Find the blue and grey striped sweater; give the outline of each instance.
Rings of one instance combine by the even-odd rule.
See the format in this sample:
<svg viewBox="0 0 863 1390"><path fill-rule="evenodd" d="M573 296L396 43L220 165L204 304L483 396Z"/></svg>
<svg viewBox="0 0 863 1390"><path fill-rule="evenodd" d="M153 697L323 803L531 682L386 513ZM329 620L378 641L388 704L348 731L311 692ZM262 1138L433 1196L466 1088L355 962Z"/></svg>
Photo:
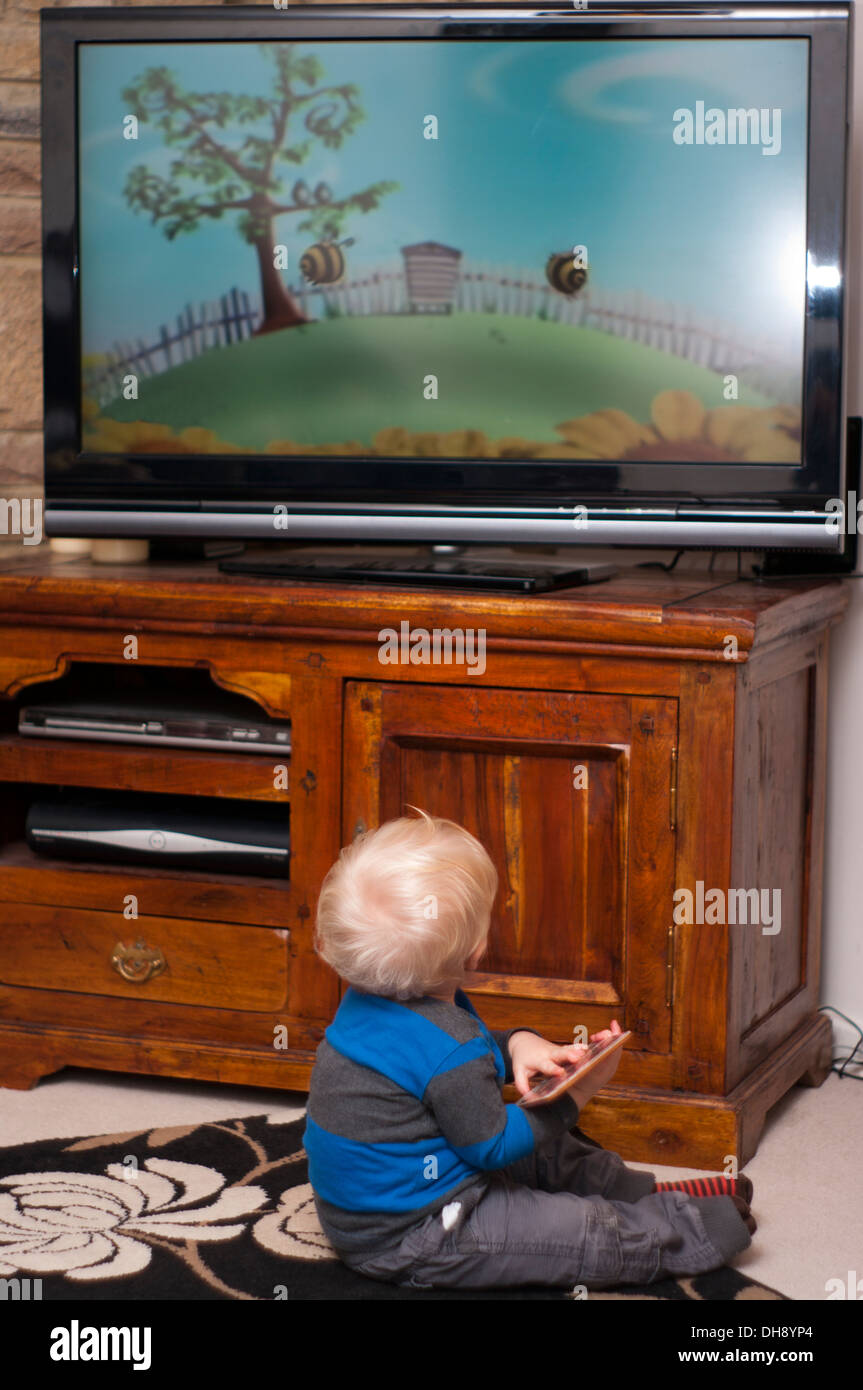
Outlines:
<svg viewBox="0 0 863 1390"><path fill-rule="evenodd" d="M507 1043L512 1032L490 1032L461 990L452 1003L430 997L400 1002L348 989L319 1049L311 1080L304 1144L309 1157L309 1174L321 1223L337 1251L370 1253L395 1244L412 1227L468 1189L485 1190L491 1171L503 1169L576 1124L579 1109L569 1096L530 1112L502 1100L502 1084L513 1079Z"/></svg>

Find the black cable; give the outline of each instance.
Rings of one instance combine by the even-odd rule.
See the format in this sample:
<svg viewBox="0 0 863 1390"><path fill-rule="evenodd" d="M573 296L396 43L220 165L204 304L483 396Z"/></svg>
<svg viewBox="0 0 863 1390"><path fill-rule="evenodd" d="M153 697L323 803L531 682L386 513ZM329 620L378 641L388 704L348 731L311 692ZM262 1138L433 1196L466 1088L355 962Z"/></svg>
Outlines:
<svg viewBox="0 0 863 1390"><path fill-rule="evenodd" d="M863 1030L856 1022L834 1007L826 1006L820 1006L819 1011L830 1011L835 1013L857 1031L860 1037L849 1055L844 1058L836 1057L832 1059L831 1070L844 1079L850 1079L863 1082L863 1075L855 1075L845 1070L852 1061L863 1044ZM863 1064L863 1055L861 1055L857 1065ZM837 1068L836 1064L841 1062L841 1067Z"/></svg>
<svg viewBox="0 0 863 1390"><path fill-rule="evenodd" d="M807 579L841 580L863 578L863 571L841 572L822 572L804 571L773 575L765 575L757 565L752 565L752 578L759 583L781 583L788 580ZM656 568L669 573L674 569L682 555L687 553L685 548L677 551L672 561L666 564L658 561L640 562L635 568ZM737 580L742 579L742 551L737 549ZM715 560L719 552L715 550L711 554L711 560L706 573L713 574Z"/></svg>
<svg viewBox="0 0 863 1390"><path fill-rule="evenodd" d="M686 553L684 548L677 551L672 561L667 564L657 561L645 562L641 562L635 567L642 568L658 568L666 572L671 572L678 562L681 556Z"/></svg>

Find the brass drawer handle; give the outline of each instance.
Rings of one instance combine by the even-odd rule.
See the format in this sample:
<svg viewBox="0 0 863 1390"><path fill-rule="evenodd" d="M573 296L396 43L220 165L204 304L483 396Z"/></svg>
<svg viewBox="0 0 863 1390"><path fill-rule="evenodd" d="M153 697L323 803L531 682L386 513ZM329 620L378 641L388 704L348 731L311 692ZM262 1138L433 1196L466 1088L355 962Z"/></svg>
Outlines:
<svg viewBox="0 0 863 1390"><path fill-rule="evenodd" d="M112 968L124 979L133 983L144 983L160 974L165 970L167 963L159 947L149 947L142 939L131 945L120 942L116 945L111 960Z"/></svg>

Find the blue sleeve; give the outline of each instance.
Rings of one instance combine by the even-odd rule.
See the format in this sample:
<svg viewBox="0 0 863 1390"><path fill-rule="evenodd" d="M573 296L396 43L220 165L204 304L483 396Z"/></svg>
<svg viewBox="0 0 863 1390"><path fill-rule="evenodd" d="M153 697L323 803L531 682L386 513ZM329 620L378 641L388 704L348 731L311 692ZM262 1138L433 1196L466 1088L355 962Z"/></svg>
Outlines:
<svg viewBox="0 0 863 1390"><path fill-rule="evenodd" d="M576 1123L579 1108L567 1095L555 1103L529 1111L504 1101L493 1054L481 1038L457 1047L437 1069L428 1084L423 1098L450 1146L465 1162L480 1171L491 1171L504 1168L531 1153L540 1141L562 1134Z"/></svg>

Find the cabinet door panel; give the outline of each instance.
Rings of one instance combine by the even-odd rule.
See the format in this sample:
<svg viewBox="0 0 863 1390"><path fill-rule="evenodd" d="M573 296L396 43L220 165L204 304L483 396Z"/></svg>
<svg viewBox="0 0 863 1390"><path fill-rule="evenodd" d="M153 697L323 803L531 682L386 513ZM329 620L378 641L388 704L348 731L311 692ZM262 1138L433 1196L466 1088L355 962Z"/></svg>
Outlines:
<svg viewBox="0 0 863 1390"><path fill-rule="evenodd" d="M479 1008L494 1026L506 1026L506 999L532 1000L529 1016L539 1030L553 1013L558 1037L563 1003L570 1030L581 1023L592 1030L617 1017L637 1034L636 1047L666 1052L670 1042L670 1009L666 1001L666 955L673 891L674 839L669 820L672 753L677 725L674 700L524 691L349 683L346 703L345 836L407 813L411 805L462 824L486 846L500 875L487 955L469 982Z"/></svg>

